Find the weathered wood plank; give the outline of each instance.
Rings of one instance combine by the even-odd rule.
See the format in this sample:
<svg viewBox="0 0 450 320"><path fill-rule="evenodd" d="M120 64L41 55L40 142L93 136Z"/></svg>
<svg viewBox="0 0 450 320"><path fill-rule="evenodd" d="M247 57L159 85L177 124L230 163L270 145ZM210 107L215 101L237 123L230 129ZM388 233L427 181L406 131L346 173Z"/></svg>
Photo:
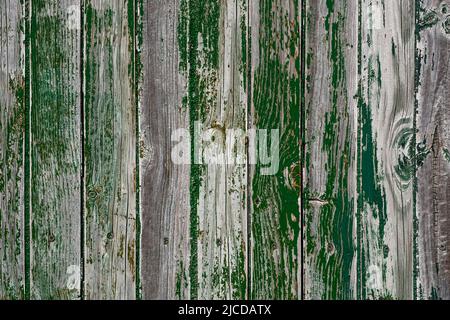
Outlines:
<svg viewBox="0 0 450 320"><path fill-rule="evenodd" d="M415 0L389 1L362 0L360 32L361 37L358 130L358 218L357 224L358 258L357 270L358 276L357 297L362 299L373 298L392 299L413 299L413 194L415 150L414 107L415 43Z"/></svg>
<svg viewBox="0 0 450 320"><path fill-rule="evenodd" d="M185 78L179 73L178 23L180 7L180 0L152 0L145 2L142 8L143 20L142 76L143 80L140 98L140 156L141 198L140 211L142 216L141 265L143 299L165 299L186 298L190 297L189 266L189 237L190 195L189 191L190 175L190 163L182 163L183 155L190 161L189 154L174 154L181 160L172 159L172 150L177 142L191 143L189 138L176 135L177 129L185 129L189 133L189 111L181 105L185 87Z"/></svg>
<svg viewBox="0 0 450 320"><path fill-rule="evenodd" d="M23 2L18 0L0 1L0 300L21 299L25 298L24 239L24 148L25 126L25 87L24 76L25 58L24 35L25 23Z"/></svg>
<svg viewBox="0 0 450 320"><path fill-rule="evenodd" d="M191 143L190 200L190 233L189 264L190 298L245 298L247 294L247 216L246 189L247 182L245 148L241 148L244 139L237 138L237 149L226 143L226 137L232 129L239 129L245 134L247 112L244 77L245 73L246 17L246 1L230 1L182 0L180 4L179 42L181 70L187 79L187 92L184 100L189 112ZM224 163L224 154L229 155L233 163Z"/></svg>
<svg viewBox="0 0 450 320"><path fill-rule="evenodd" d="M398 298L405 299L412 298L413 272L413 193L415 144L414 131L414 1L388 2L363 0L358 3L343 1L314 4L309 7L307 38L307 126L306 138L307 144L305 197L306 241L305 250L306 296L313 298ZM322 50L325 43L327 50Z"/></svg>
<svg viewBox="0 0 450 320"><path fill-rule="evenodd" d="M257 164L251 168L249 189L251 193L251 244L250 255L251 299L300 299L301 278L300 274L301 258L300 213L300 115L301 85L300 64L301 42L300 35L301 13L301 2L296 0L252 0L249 4L249 11L251 34L251 82L249 127L258 130L258 157ZM267 130L268 139L262 139L261 130Z"/></svg>
<svg viewBox="0 0 450 320"><path fill-rule="evenodd" d="M84 73L85 141L85 185L86 197L84 222L85 220L85 299L134 299L136 295L136 196L137 189L136 176L136 111L134 74L135 30L135 14L134 1L112 1L90 0L85 2L84 18L85 42Z"/></svg>
<svg viewBox="0 0 450 320"><path fill-rule="evenodd" d="M357 209L357 161L356 157L357 145L358 116L356 95L358 91L358 2L341 0L337 1L311 1L306 2L306 48L305 137L306 151L305 155L304 208L305 229L304 262L305 299L349 299L356 298L357 266L357 247L355 230Z"/></svg>
<svg viewBox="0 0 450 320"><path fill-rule="evenodd" d="M79 282L80 258L80 197L81 155L80 118L80 0L33 0L30 9L31 24L30 29L30 65L31 75L29 79L31 92L30 115L30 184L29 189L30 197L31 241L30 247L31 283L31 299L68 299L80 297Z"/></svg>
<svg viewBox="0 0 450 320"><path fill-rule="evenodd" d="M417 194L418 242L418 270L417 297L421 299L450 299L450 186L450 72L450 5L449 1L429 0L423 0L417 2L417 76L417 133L418 151Z"/></svg>

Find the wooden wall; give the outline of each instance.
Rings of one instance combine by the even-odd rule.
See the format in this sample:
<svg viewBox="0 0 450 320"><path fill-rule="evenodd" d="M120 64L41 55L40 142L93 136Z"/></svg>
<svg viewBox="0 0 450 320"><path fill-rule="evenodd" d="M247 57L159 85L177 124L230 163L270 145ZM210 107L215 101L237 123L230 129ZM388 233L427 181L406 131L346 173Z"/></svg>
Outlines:
<svg viewBox="0 0 450 320"><path fill-rule="evenodd" d="M450 2L442 0L111 0L1 0L0 5L0 299L450 299L450 65Z"/></svg>

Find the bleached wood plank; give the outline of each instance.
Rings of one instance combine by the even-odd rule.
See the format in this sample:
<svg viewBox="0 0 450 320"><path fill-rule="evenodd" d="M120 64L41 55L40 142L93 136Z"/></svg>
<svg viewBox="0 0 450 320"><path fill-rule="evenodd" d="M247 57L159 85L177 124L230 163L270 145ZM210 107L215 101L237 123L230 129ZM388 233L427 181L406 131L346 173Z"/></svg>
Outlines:
<svg viewBox="0 0 450 320"><path fill-rule="evenodd" d="M181 71L187 80L185 104L189 111L191 142L202 143L204 148L199 154L201 161L194 161L195 153L192 145L190 180L190 231L189 264L190 298L207 298L211 299L228 298L245 298L247 294L247 222L246 199L247 181L245 159L245 148L226 148L226 133L233 129L241 129L245 134L246 124L246 103L244 75L245 71L244 63L246 36L246 1L213 1L197 0L180 2L180 15L178 29ZM207 159L212 155L217 156L222 152L229 152L234 160L239 157L243 159L243 163L213 164ZM200 138L194 137L196 122L200 131L207 131L204 135L200 134Z"/></svg>
<svg viewBox="0 0 450 320"><path fill-rule="evenodd" d="M391 1L387 2L363 0L361 6L360 101L359 105L358 174L359 178L358 203L359 218L358 223L359 258L358 269L358 297L364 299L413 299L413 235L415 156L414 89L415 61L415 0Z"/></svg>

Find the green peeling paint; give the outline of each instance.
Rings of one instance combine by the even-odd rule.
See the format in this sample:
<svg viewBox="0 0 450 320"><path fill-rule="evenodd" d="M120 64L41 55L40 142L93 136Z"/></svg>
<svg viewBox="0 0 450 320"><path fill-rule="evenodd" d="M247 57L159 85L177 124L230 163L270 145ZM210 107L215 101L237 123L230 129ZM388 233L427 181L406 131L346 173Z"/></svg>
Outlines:
<svg viewBox="0 0 450 320"><path fill-rule="evenodd" d="M259 3L260 28L259 33L259 49L260 65L254 70L255 76L252 95L255 112L252 116L255 120L255 126L260 129L280 129L280 161L278 174L271 176L264 176L260 174L261 165L256 165L252 186L252 200L253 204L252 221L252 254L253 259L251 299L298 299L298 286L301 279L297 279L297 272L300 263L298 253L298 238L300 234L300 226L299 189L286 184L283 172L287 171L292 176L300 161L299 147L300 141L300 55L295 53L300 51L300 32L299 2L294 0L292 10L294 14L292 20L288 20L288 15L270 0L266 0ZM295 72L290 72L289 59L293 59ZM295 185L300 186L299 175L293 178ZM280 60L281 52L289 53L285 60Z"/></svg>

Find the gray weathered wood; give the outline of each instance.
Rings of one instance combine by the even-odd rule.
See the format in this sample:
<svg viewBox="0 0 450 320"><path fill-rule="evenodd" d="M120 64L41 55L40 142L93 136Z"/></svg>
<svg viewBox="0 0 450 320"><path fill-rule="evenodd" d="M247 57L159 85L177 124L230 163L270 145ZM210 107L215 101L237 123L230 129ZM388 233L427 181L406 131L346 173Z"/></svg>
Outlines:
<svg viewBox="0 0 450 320"><path fill-rule="evenodd" d="M450 299L450 145L450 64L450 5L449 1L428 0L418 1L417 46L417 131L417 149L418 155L417 194L418 244L418 274L417 297L421 299Z"/></svg>
<svg viewBox="0 0 450 320"><path fill-rule="evenodd" d="M32 93L30 103L30 143L29 176L30 185L26 186L29 192L31 233L30 254L31 290L30 295L32 299L77 299L80 295L79 284L80 268L80 207L81 201L80 192L81 160L80 108L80 0L34 0L29 4L31 23L28 36L30 37L30 54L28 63L30 64L30 89Z"/></svg>
<svg viewBox="0 0 450 320"><path fill-rule="evenodd" d="M186 298L190 297L189 266L190 257L189 253L190 189L190 167L188 163L179 165L172 162L171 151L176 141L171 142L172 134L177 129L189 129L189 111L181 106L185 88L185 79L179 72L179 51L177 39L179 0L153 0L145 2L142 12L143 22L142 75L143 79L140 96L140 138L139 145L141 188L140 197L140 210L142 218L141 262L142 294L143 299L165 299ZM187 137L186 143L191 143Z"/></svg>
<svg viewBox="0 0 450 320"><path fill-rule="evenodd" d="M25 25L24 12L24 6L20 0L8 0L0 2L0 300L15 299L23 299L25 295L25 280L24 259L25 255L24 238L24 148L25 126L25 91L24 70L25 64L24 29Z"/></svg>
<svg viewBox="0 0 450 320"><path fill-rule="evenodd" d="M136 213L137 172L136 157L136 116L134 56L135 52L134 43L134 1L115 1L89 0L85 3L84 44L85 48L84 65L85 149L85 240L84 245L85 279L85 299L134 299L136 295Z"/></svg>

